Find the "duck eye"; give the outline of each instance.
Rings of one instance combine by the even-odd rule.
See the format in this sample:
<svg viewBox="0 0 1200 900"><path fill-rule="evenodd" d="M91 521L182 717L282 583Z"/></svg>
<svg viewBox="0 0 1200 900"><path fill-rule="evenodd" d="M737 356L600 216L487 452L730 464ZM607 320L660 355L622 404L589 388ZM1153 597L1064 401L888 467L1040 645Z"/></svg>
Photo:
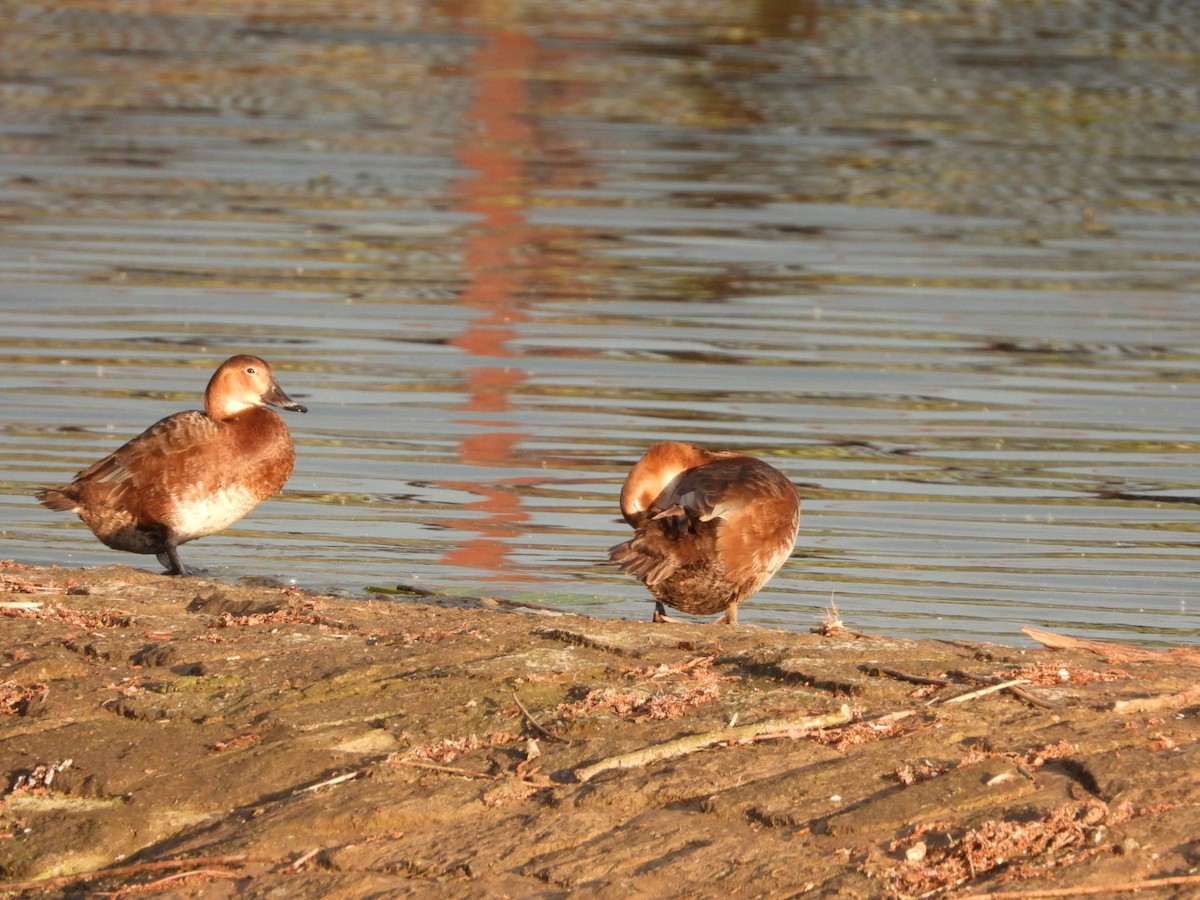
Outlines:
<svg viewBox="0 0 1200 900"><path fill-rule="evenodd" d="M256 368L253 366L248 366L245 370L247 374L253 375L256 374Z"/></svg>

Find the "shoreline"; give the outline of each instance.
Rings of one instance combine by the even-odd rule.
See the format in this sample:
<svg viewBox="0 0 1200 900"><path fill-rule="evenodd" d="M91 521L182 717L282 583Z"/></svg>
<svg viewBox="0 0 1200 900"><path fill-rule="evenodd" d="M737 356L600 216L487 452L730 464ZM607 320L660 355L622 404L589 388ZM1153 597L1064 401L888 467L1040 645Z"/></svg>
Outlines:
<svg viewBox="0 0 1200 900"><path fill-rule="evenodd" d="M285 890L299 896L358 896L378 890L437 896L562 896L575 891L634 895L799 894L896 897L1154 883L1155 896L1184 896L1200 884L1200 735L1195 665L1166 655L1112 664L1086 650L779 631L752 626L666 625L524 609L528 604L447 597L348 600L287 588L165 577L127 566L71 569L0 563L0 611L6 620L0 754L7 780L0 845L1 892L67 896L161 881L183 896Z"/></svg>

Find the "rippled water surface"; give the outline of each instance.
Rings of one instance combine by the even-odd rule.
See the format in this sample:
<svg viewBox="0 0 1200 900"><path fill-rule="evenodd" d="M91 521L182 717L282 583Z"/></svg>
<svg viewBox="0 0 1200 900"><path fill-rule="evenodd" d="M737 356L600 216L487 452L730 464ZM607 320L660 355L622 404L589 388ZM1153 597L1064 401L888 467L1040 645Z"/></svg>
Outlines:
<svg viewBox="0 0 1200 900"><path fill-rule="evenodd" d="M754 451L788 473L806 497L797 554L740 616L746 622L807 629L833 597L851 626L896 634L1017 640L1020 623L1118 640L1193 644L1197 636L1200 379L1200 40L1187 4L758 2L136 4L100 2L0 3L7 25L0 37L0 554L35 564L155 563L102 548L75 518L43 509L32 498L171 411L196 407L211 369L232 352L260 352L309 415L287 415L300 455L288 489L227 532L184 547L183 559L222 579L258 574L365 597L364 587L402 584L509 596L602 615L646 618L648 594L602 561L624 532L616 506L623 473L652 440L674 438Z"/></svg>

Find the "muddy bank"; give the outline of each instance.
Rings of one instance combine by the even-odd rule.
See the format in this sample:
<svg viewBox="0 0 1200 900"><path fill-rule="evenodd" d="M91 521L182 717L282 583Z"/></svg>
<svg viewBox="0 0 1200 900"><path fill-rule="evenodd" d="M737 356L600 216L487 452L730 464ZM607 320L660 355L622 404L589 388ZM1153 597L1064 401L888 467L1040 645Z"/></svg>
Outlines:
<svg viewBox="0 0 1200 900"><path fill-rule="evenodd" d="M759 629L604 621L452 598L346 601L275 586L239 587L198 579L171 579L133 568L45 569L6 563L0 569L4 639L0 661L1 875L7 889L70 897L152 883L176 896L364 897L377 894L468 897L647 896L955 896L1160 881L1149 897L1192 897L1200 887L1200 799L1196 667L1167 659L1113 664L1094 654L853 635L824 636ZM646 748L709 731L708 748L655 760ZM1027 697L987 689L994 680L1020 680ZM773 720L767 734L736 731ZM845 706L854 721L833 726Z"/></svg>

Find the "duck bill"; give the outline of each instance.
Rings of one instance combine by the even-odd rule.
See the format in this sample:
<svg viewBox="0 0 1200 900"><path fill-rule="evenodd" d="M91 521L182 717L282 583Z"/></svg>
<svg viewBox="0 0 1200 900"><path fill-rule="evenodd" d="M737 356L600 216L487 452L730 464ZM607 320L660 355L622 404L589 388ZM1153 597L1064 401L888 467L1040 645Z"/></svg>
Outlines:
<svg viewBox="0 0 1200 900"><path fill-rule="evenodd" d="M292 400L280 387L277 382L273 379L269 389L262 397L263 402L269 405L284 409L285 410L303 413L307 413L307 407Z"/></svg>

